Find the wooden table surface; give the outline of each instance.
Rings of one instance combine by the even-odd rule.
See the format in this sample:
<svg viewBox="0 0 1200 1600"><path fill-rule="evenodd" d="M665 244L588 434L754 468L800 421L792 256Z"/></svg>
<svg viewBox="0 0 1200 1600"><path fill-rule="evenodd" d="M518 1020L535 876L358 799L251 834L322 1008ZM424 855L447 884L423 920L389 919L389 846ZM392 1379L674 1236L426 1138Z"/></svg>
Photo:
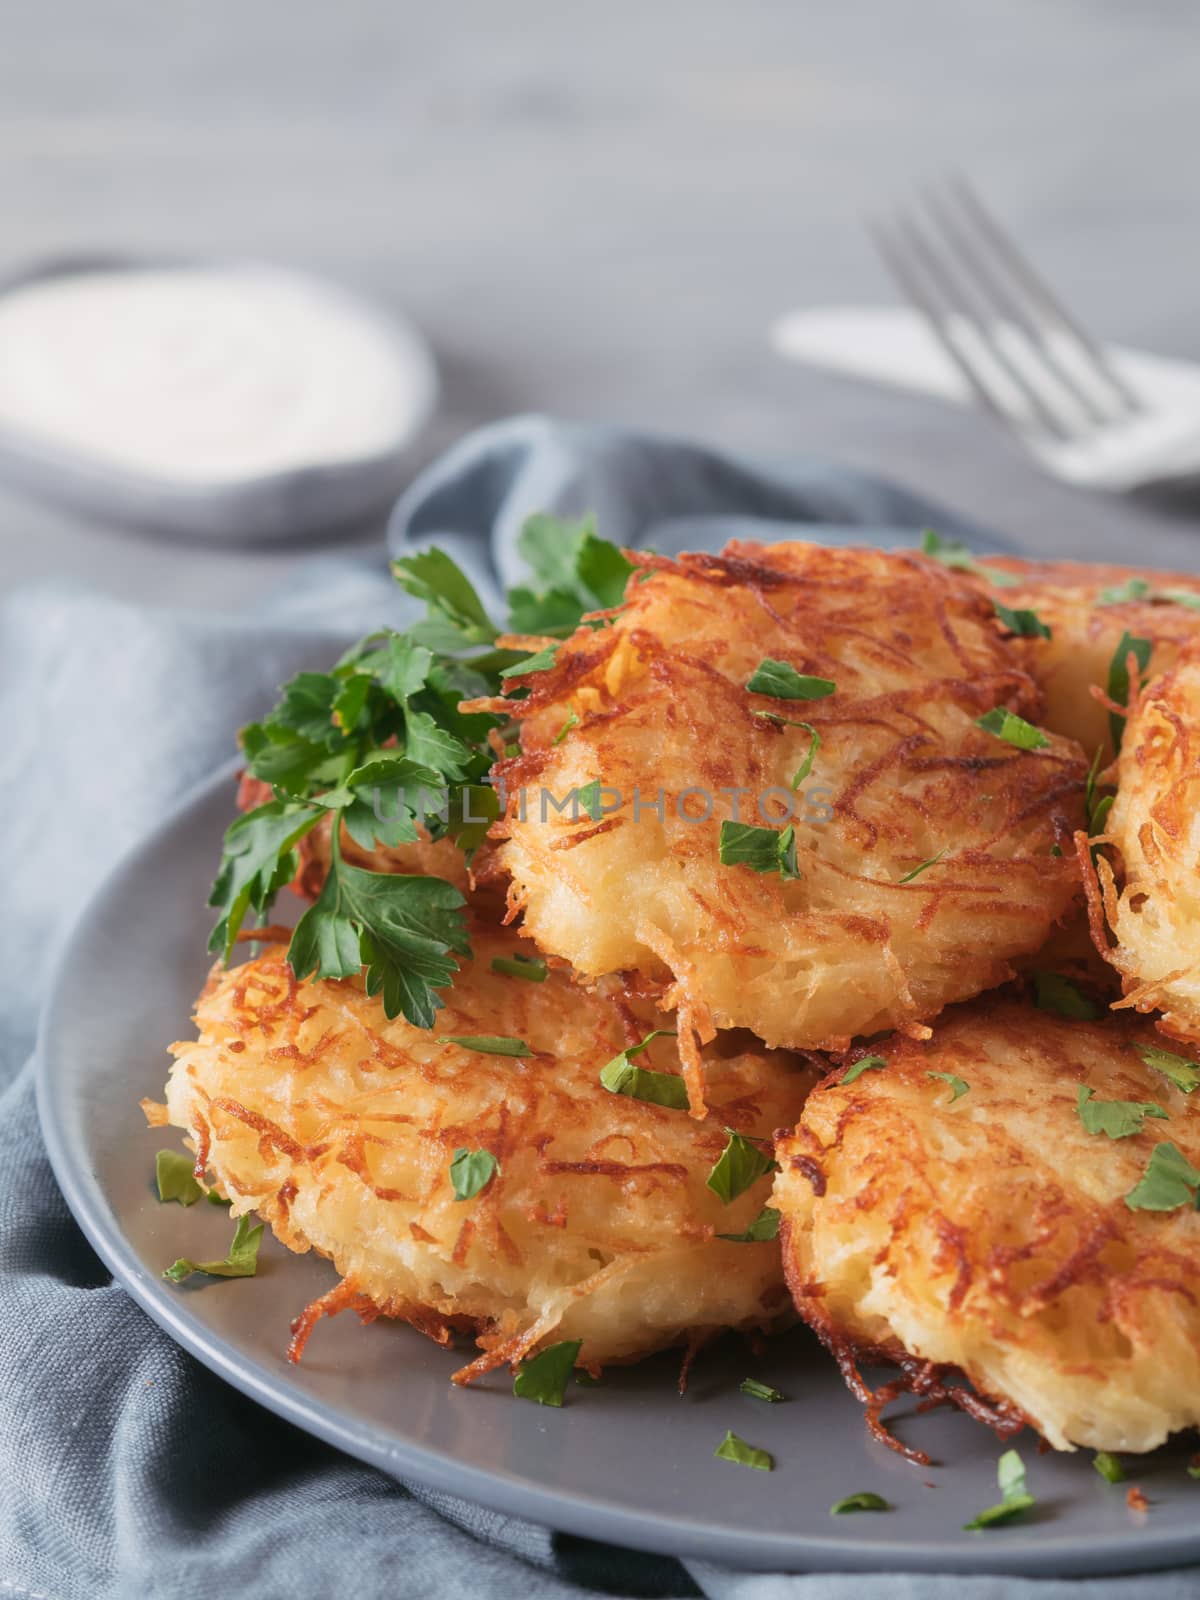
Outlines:
<svg viewBox="0 0 1200 1600"><path fill-rule="evenodd" d="M1046 483L983 419L785 365L766 348L768 323L790 306L892 300L861 219L952 164L966 169L1080 315L1102 336L1200 358L1200 214L1194 165L1200 142L1200 15L1188 1L1046 5L1045 0L921 0L827 5L716 0L594 7L515 0L418 7L400 0L343 0L336 6L213 0L203 6L68 2L9 10L0 60L0 211L5 262L85 247L250 253L317 268L409 311L429 334L444 370L445 407L423 450L429 455L469 427L519 409L643 424L756 450L831 457L896 477L1015 536L1031 551L1198 565L1200 517L1095 498ZM301 557L296 551L219 554L126 536L0 490L0 572L4 585L53 575L129 596L185 604L245 604ZM368 549L382 532L372 527L348 544Z"/></svg>

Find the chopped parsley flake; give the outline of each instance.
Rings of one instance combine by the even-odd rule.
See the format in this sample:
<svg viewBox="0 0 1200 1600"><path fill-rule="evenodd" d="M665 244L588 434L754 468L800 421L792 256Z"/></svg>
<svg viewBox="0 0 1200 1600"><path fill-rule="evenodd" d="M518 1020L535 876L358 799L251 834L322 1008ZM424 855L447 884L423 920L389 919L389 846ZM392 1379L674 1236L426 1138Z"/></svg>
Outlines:
<svg viewBox="0 0 1200 1600"><path fill-rule="evenodd" d="M1155 1146L1143 1177L1125 1197L1126 1206L1132 1210L1169 1211L1197 1205L1197 1192L1200 1188L1200 1174L1172 1142L1160 1142Z"/></svg>
<svg viewBox="0 0 1200 1600"><path fill-rule="evenodd" d="M805 721L786 718L773 711L755 708L751 714L781 727L786 726L798 728L810 734L810 744L804 760L788 782L793 792L797 791L810 775L822 743L820 732L811 724Z"/></svg>
<svg viewBox="0 0 1200 1600"><path fill-rule="evenodd" d="M1131 683L1128 658L1133 657L1139 673L1144 673L1148 666L1152 650L1152 640L1133 636L1126 630L1122 634L1110 663L1107 685L1108 698L1117 706L1127 707L1131 696ZM1120 749L1125 721L1125 715L1110 711L1109 716L1110 737L1115 751Z"/></svg>
<svg viewBox="0 0 1200 1600"><path fill-rule="evenodd" d="M877 1493L870 1491L860 1491L840 1499L831 1506L829 1514L833 1516L862 1511L887 1511L892 1509L890 1503Z"/></svg>
<svg viewBox="0 0 1200 1600"><path fill-rule="evenodd" d="M513 1384L513 1394L546 1406L562 1407L566 1387L582 1345L582 1340L567 1340L547 1347L531 1358L522 1361Z"/></svg>
<svg viewBox="0 0 1200 1600"><path fill-rule="evenodd" d="M1147 579L1135 576L1118 586L1109 587L1102 590L1096 600L1096 605L1104 607L1142 600L1151 594L1152 586Z"/></svg>
<svg viewBox="0 0 1200 1600"><path fill-rule="evenodd" d="M723 820L720 830L718 854L721 865L741 865L761 874L777 872L785 882L799 878L794 828L791 824L782 830Z"/></svg>
<svg viewBox="0 0 1200 1600"><path fill-rule="evenodd" d="M160 1150L156 1156L156 1183L160 1202L178 1202L187 1208L199 1200L205 1192L199 1182L195 1179L193 1158L180 1152L171 1150Z"/></svg>
<svg viewBox="0 0 1200 1600"><path fill-rule="evenodd" d="M731 1242L763 1242L773 1240L778 1236L781 1215L778 1209L766 1205L746 1230L737 1234L716 1234L717 1238Z"/></svg>
<svg viewBox="0 0 1200 1600"><path fill-rule="evenodd" d="M941 861L946 854L948 847L944 847L935 856L927 859L896 880L900 884L906 884L912 881L929 868Z"/></svg>
<svg viewBox="0 0 1200 1600"><path fill-rule="evenodd" d="M1019 749L1029 751L1048 747L1050 743L1048 736L1041 730L1006 708L997 706L976 721L976 726Z"/></svg>
<svg viewBox="0 0 1200 1600"><path fill-rule="evenodd" d="M932 530L926 529L922 535L921 552L952 569L965 571L984 577L996 587L1014 587L1018 582L1017 577L997 569L981 566L975 559L966 545L958 541L945 540Z"/></svg>
<svg viewBox="0 0 1200 1600"><path fill-rule="evenodd" d="M505 1036L473 1036L438 1035L440 1039L477 1053L514 1057L525 1056L536 1053L521 1039Z"/></svg>
<svg viewBox="0 0 1200 1600"><path fill-rule="evenodd" d="M770 657L763 659L746 684L747 691L770 696L777 699L811 701L829 697L836 692L836 682L820 677L801 674L787 663Z"/></svg>
<svg viewBox="0 0 1200 1600"><path fill-rule="evenodd" d="M249 1277L256 1274L258 1250L264 1230L264 1224L251 1225L250 1215L244 1214L236 1219L234 1236L226 1257L221 1261L198 1262L185 1258L178 1258L163 1274L164 1278L178 1284L194 1274L225 1278Z"/></svg>
<svg viewBox="0 0 1200 1600"><path fill-rule="evenodd" d="M651 1032L639 1042L612 1058L599 1073L599 1082L609 1092L674 1109L686 1109L689 1102L688 1092L682 1076L640 1068L631 1059L645 1050L656 1038L677 1036L674 1030L659 1029Z"/></svg>
<svg viewBox="0 0 1200 1600"><path fill-rule="evenodd" d="M1169 1113L1155 1103L1114 1100L1097 1100L1093 1098L1094 1092L1089 1086L1081 1085L1078 1092L1078 1112L1085 1130L1090 1134L1105 1135L1114 1140L1132 1136L1141 1132L1147 1118L1168 1119Z"/></svg>
<svg viewBox="0 0 1200 1600"><path fill-rule="evenodd" d="M927 1077L945 1082L951 1087L950 1104L962 1096L969 1092L970 1086L968 1082L955 1074L938 1071L929 1070L925 1073Z"/></svg>
<svg viewBox="0 0 1200 1600"><path fill-rule="evenodd" d="M727 1128L728 1142L706 1180L707 1186L727 1205L752 1187L760 1178L777 1169L776 1163L757 1148L756 1144L738 1132Z"/></svg>
<svg viewBox="0 0 1200 1600"><path fill-rule="evenodd" d="M759 1470L768 1471L773 1469L773 1460L768 1452L752 1446L734 1432L729 1431L714 1453L716 1459L728 1461Z"/></svg>
<svg viewBox="0 0 1200 1600"><path fill-rule="evenodd" d="M996 614L1010 632L1021 637L1040 637L1049 640L1052 636L1052 629L1040 619L1035 611L1027 609L1011 609L994 601Z"/></svg>
<svg viewBox="0 0 1200 1600"><path fill-rule="evenodd" d="M548 975L548 967L546 961L540 958L527 957L518 955L511 958L505 957L493 957L490 968L499 974L539 983L545 981Z"/></svg>
<svg viewBox="0 0 1200 1600"><path fill-rule="evenodd" d="M998 1465L998 1481L1001 1492L1001 1502L981 1512L964 1527L969 1530L981 1529L1008 1522L1036 1504L1034 1498L1027 1490L1024 1464L1017 1450L1008 1450L1001 1456Z"/></svg>
<svg viewBox="0 0 1200 1600"><path fill-rule="evenodd" d="M785 1401L787 1397L780 1391L754 1378L745 1378L739 1386L740 1391L750 1397L769 1403L780 1403Z"/></svg>
<svg viewBox="0 0 1200 1600"><path fill-rule="evenodd" d="M861 1058L850 1066L838 1082L842 1085L849 1085L856 1081L865 1071L885 1068L888 1064L887 1059L878 1055L868 1055Z"/></svg>
<svg viewBox="0 0 1200 1600"><path fill-rule="evenodd" d="M534 654L501 670L499 676L503 679L534 674L549 670L553 667L558 649L558 644L549 644Z"/></svg>
<svg viewBox="0 0 1200 1600"><path fill-rule="evenodd" d="M456 1201L465 1201L473 1198L483 1190L500 1169L499 1163L494 1155L486 1150L470 1150L464 1146L455 1150L449 1168L449 1173Z"/></svg>
<svg viewBox="0 0 1200 1600"><path fill-rule="evenodd" d="M1190 1094L1200 1086L1200 1064L1154 1045L1138 1044L1134 1046L1144 1064L1166 1076L1171 1083L1184 1094Z"/></svg>
<svg viewBox="0 0 1200 1600"><path fill-rule="evenodd" d="M1074 1020L1094 1020L1100 1017L1101 1009L1068 980L1052 972L1040 970L1033 974L1035 1001L1037 1008Z"/></svg>

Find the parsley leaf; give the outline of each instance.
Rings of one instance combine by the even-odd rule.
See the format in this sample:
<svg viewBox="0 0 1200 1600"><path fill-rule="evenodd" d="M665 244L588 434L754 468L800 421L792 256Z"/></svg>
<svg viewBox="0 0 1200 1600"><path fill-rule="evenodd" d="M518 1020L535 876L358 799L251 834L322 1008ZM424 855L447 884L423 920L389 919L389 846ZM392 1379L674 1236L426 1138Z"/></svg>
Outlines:
<svg viewBox="0 0 1200 1600"><path fill-rule="evenodd" d="M552 745L556 747L562 744L571 730L578 725L580 720L574 706L570 706L566 719L552 741Z"/></svg>
<svg viewBox="0 0 1200 1600"><path fill-rule="evenodd" d="M932 530L926 529L922 535L921 552L950 568L982 576L996 587L1013 587L1019 582L1017 577L1004 571L983 566L977 562L966 545L958 541L945 540Z"/></svg>
<svg viewBox="0 0 1200 1600"><path fill-rule="evenodd" d="M1184 1094L1190 1094L1200 1086L1200 1064L1154 1045L1136 1044L1135 1049L1145 1064L1166 1076L1173 1085Z"/></svg>
<svg viewBox="0 0 1200 1600"><path fill-rule="evenodd" d="M1104 1480L1110 1484L1114 1484L1124 1481L1126 1476L1123 1466L1117 1457L1108 1451L1097 1451L1094 1457L1093 1464L1095 1469Z"/></svg>
<svg viewBox="0 0 1200 1600"><path fill-rule="evenodd" d="M500 974L539 983L544 982L548 975L548 965L544 959L518 955L511 958L503 957L493 957L490 969Z"/></svg>
<svg viewBox="0 0 1200 1600"><path fill-rule="evenodd" d="M1033 975L1036 1007L1073 1020L1095 1020L1102 1015L1101 1009L1068 980L1050 971L1038 970Z"/></svg>
<svg viewBox="0 0 1200 1600"><path fill-rule="evenodd" d="M1135 576L1120 585L1103 589L1095 602L1097 606L1105 607L1144 599L1151 594L1152 586L1148 580Z"/></svg>
<svg viewBox="0 0 1200 1600"><path fill-rule="evenodd" d="M1122 634L1111 661L1108 674L1107 687L1108 698L1116 705L1123 707L1128 705L1131 694L1131 683L1128 665L1129 657L1133 656L1139 673L1144 673L1148 666L1152 649L1152 640L1131 636L1126 629ZM1120 750L1126 717L1115 712L1109 712L1110 737L1115 751Z"/></svg>
<svg viewBox="0 0 1200 1600"><path fill-rule="evenodd" d="M927 869L941 861L946 854L948 847L944 847L935 856L924 861L897 880L898 884L906 884L912 881Z"/></svg>
<svg viewBox="0 0 1200 1600"><path fill-rule="evenodd" d="M513 1387L514 1395L545 1405L562 1407L566 1386L582 1345L581 1339L558 1342L544 1349L536 1355L521 1362Z"/></svg>
<svg viewBox="0 0 1200 1600"><path fill-rule="evenodd" d="M837 1501L830 1509L830 1515L838 1515L860 1511L886 1511L892 1509L891 1504L878 1494L869 1490L852 1494Z"/></svg>
<svg viewBox="0 0 1200 1600"><path fill-rule="evenodd" d="M411 1025L429 1029L442 1002L435 990L448 985L458 967L453 954L469 955L462 896L450 883L438 878L373 872L344 864L335 830L327 878L317 901L303 914L294 931L288 957L296 977L352 977L365 965L367 994L382 994L385 1013L389 1019L402 1013Z"/></svg>
<svg viewBox="0 0 1200 1600"><path fill-rule="evenodd" d="M193 1158L181 1152L170 1150L160 1150L156 1156L156 1183L160 1202L175 1201L187 1207L199 1200L206 1191L195 1178Z"/></svg>
<svg viewBox="0 0 1200 1600"><path fill-rule="evenodd" d="M414 555L394 559L391 569L398 582L409 594L426 602L430 618L409 631L409 638L420 644L434 643L435 648L461 648L467 645L493 645L497 632L472 584L448 554L438 547L431 547Z"/></svg>
<svg viewBox="0 0 1200 1600"><path fill-rule="evenodd" d="M769 1403L783 1403L787 1397L780 1391L754 1378L745 1378L739 1385L740 1391L750 1397Z"/></svg>
<svg viewBox="0 0 1200 1600"><path fill-rule="evenodd" d="M740 1233L734 1234L718 1233L714 1237L731 1242L765 1242L773 1240L778 1236L781 1214L779 1210L766 1205L747 1229Z"/></svg>
<svg viewBox="0 0 1200 1600"><path fill-rule="evenodd" d="M1098 747L1091 762L1085 782L1085 813L1089 838L1093 838L1103 833L1106 820L1115 800L1115 791L1110 789L1102 795L1097 793L1099 773L1103 756L1103 747ZM1092 852L1093 860L1097 854L1097 848L1093 847Z"/></svg>
<svg viewBox="0 0 1200 1600"><path fill-rule="evenodd" d="M1006 708L996 707L976 720L976 726L1021 750L1029 751L1048 747L1050 743L1048 736L1041 730Z"/></svg>
<svg viewBox="0 0 1200 1600"><path fill-rule="evenodd" d="M1015 635L1022 637L1040 637L1046 639L1052 638L1052 629L1040 619L1035 611L1028 609L1009 609L998 602L994 602L996 614L1008 630Z"/></svg>
<svg viewBox="0 0 1200 1600"><path fill-rule="evenodd" d="M460 1147L455 1150L449 1166L449 1173L456 1201L465 1201L473 1198L483 1190L500 1169L499 1163L492 1153L486 1150L471 1150L466 1147Z"/></svg>
<svg viewBox="0 0 1200 1600"><path fill-rule="evenodd" d="M868 1055L861 1058L850 1066L838 1082L842 1085L849 1085L856 1081L865 1071L886 1068L888 1064L886 1058L878 1055Z"/></svg>
<svg viewBox="0 0 1200 1600"><path fill-rule="evenodd" d="M743 865L760 874L778 872L784 881L799 879L794 827L790 824L782 830L723 820L720 828L718 852L721 865Z"/></svg>
<svg viewBox="0 0 1200 1600"><path fill-rule="evenodd" d="M969 1092L970 1086L968 1082L955 1074L939 1071L927 1070L926 1077L946 1082L952 1090L949 1103L952 1103L962 1096Z"/></svg>
<svg viewBox="0 0 1200 1600"><path fill-rule="evenodd" d="M275 800L238 817L226 831L222 864L208 901L221 915L212 931L208 948L228 963L247 912L253 909L260 918L265 915L275 896L296 871L295 845L316 823L323 813L316 807Z"/></svg>
<svg viewBox="0 0 1200 1600"><path fill-rule="evenodd" d="M759 1470L769 1471L773 1469L773 1460L768 1452L750 1445L743 1439L732 1431L728 1431L724 1439L714 1452L714 1457Z"/></svg>
<svg viewBox="0 0 1200 1600"><path fill-rule="evenodd" d="M832 696L836 690L836 682L824 678L800 674L788 663L769 657L763 659L746 684L747 691L768 695L777 699L812 701Z"/></svg>
<svg viewBox="0 0 1200 1600"><path fill-rule="evenodd" d="M1136 1135L1141 1132L1147 1118L1168 1119L1168 1113L1155 1103L1114 1100L1097 1100L1093 1098L1094 1092L1089 1086L1081 1085L1078 1092L1078 1112L1085 1131L1090 1134L1105 1135L1114 1140Z"/></svg>
<svg viewBox="0 0 1200 1600"><path fill-rule="evenodd" d="M574 631L585 613L611 609L622 604L627 580L635 568L618 547L597 537L592 519L572 523L544 514L528 518L518 538L518 549L531 571L530 582L509 591L510 630L530 634L568 634Z"/></svg>
<svg viewBox="0 0 1200 1600"><path fill-rule="evenodd" d="M1171 1211L1184 1206L1195 1207L1197 1203L1197 1191L1200 1187L1200 1174L1172 1142L1160 1142L1155 1146L1143 1177L1125 1197L1126 1206L1132 1210Z"/></svg>
<svg viewBox="0 0 1200 1600"><path fill-rule="evenodd" d="M463 1048L478 1053L511 1057L527 1056L535 1053L530 1046L520 1039L509 1036L457 1036L448 1034L436 1036L446 1042L453 1043Z"/></svg>
<svg viewBox="0 0 1200 1600"><path fill-rule="evenodd" d="M778 1169L776 1163L760 1151L754 1143L738 1132L727 1128L728 1141L724 1150L711 1170L705 1184L727 1205L749 1189L763 1176Z"/></svg>
<svg viewBox="0 0 1200 1600"><path fill-rule="evenodd" d="M613 1057L599 1073L599 1083L609 1092L675 1109L686 1109L689 1103L688 1091L681 1075L646 1070L633 1064L632 1058L645 1050L658 1037L678 1037L674 1030L658 1029L648 1034L637 1044Z"/></svg>
<svg viewBox="0 0 1200 1600"><path fill-rule="evenodd" d="M1001 1503L986 1509L964 1526L968 1530L982 1529L1007 1522L1035 1505L1034 1497L1027 1492L1024 1464L1017 1450L1008 1450L1001 1456L998 1465L998 1481L1002 1498Z"/></svg>
<svg viewBox="0 0 1200 1600"><path fill-rule="evenodd" d="M770 710L755 709L751 714L778 725L795 727L807 732L810 736L810 743L808 751L801 765L790 780L790 788L795 792L812 772L816 757L822 743L819 731L810 723L784 717Z"/></svg>
<svg viewBox="0 0 1200 1600"><path fill-rule="evenodd" d="M821 737L817 729L810 724L802 722L791 724L808 732L811 736L809 749L802 764L793 775L790 781L790 788L796 792L812 772L816 757L821 745Z"/></svg>
<svg viewBox="0 0 1200 1600"><path fill-rule="evenodd" d="M553 667L558 649L558 644L552 644L500 671L501 679L528 675L548 670Z"/></svg>
<svg viewBox="0 0 1200 1600"><path fill-rule="evenodd" d="M178 1258L162 1275L175 1284L196 1273L217 1277L230 1278L254 1276L256 1272L258 1250L264 1230L262 1222L252 1227L248 1213L237 1217L233 1239L226 1257L222 1261L196 1262L186 1258Z"/></svg>

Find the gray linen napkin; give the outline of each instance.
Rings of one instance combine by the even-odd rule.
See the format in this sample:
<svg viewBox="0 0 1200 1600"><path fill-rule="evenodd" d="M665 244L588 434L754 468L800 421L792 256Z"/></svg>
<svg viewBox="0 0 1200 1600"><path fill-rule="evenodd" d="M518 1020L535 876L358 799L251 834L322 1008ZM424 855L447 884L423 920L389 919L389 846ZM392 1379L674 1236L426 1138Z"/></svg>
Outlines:
<svg viewBox="0 0 1200 1600"><path fill-rule="evenodd" d="M53 949L113 861L232 750L236 726L262 710L281 681L302 665L321 667L368 627L409 617L413 606L388 579L382 560L373 568L318 562L253 617L149 611L57 587L28 590L0 602L0 785L6 840L0 943L0 1600L97 1600L237 1596L239 1600L518 1595L525 1600L702 1594L721 1600L888 1600L1079 1595L1080 1586L961 1578L747 1575L599 1546L396 1482L297 1432L223 1384L161 1334L106 1273L69 1217L42 1152L27 1061ZM493 599L515 573L514 534L530 511L596 512L607 536L660 549L715 548L733 532L891 543L931 520L951 534L964 529L907 494L856 475L816 465L771 466L642 435L518 418L471 437L422 477L396 509L390 543L444 542ZM1172 1597L1197 1592L1192 1574L1118 1581L1122 1593Z"/></svg>

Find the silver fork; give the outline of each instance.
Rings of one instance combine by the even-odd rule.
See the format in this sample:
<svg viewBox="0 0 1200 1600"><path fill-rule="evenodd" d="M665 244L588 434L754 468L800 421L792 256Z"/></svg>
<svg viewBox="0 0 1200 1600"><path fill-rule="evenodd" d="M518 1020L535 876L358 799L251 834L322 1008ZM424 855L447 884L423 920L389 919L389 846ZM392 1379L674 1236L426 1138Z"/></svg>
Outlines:
<svg viewBox="0 0 1200 1600"><path fill-rule="evenodd" d="M915 205L869 225L880 254L903 294L923 317L982 408L1003 424L1047 471L1080 486L1120 491L1200 478L1200 414L1150 407L1117 371L1103 349L1048 288L962 177L951 177L926 188Z"/></svg>

